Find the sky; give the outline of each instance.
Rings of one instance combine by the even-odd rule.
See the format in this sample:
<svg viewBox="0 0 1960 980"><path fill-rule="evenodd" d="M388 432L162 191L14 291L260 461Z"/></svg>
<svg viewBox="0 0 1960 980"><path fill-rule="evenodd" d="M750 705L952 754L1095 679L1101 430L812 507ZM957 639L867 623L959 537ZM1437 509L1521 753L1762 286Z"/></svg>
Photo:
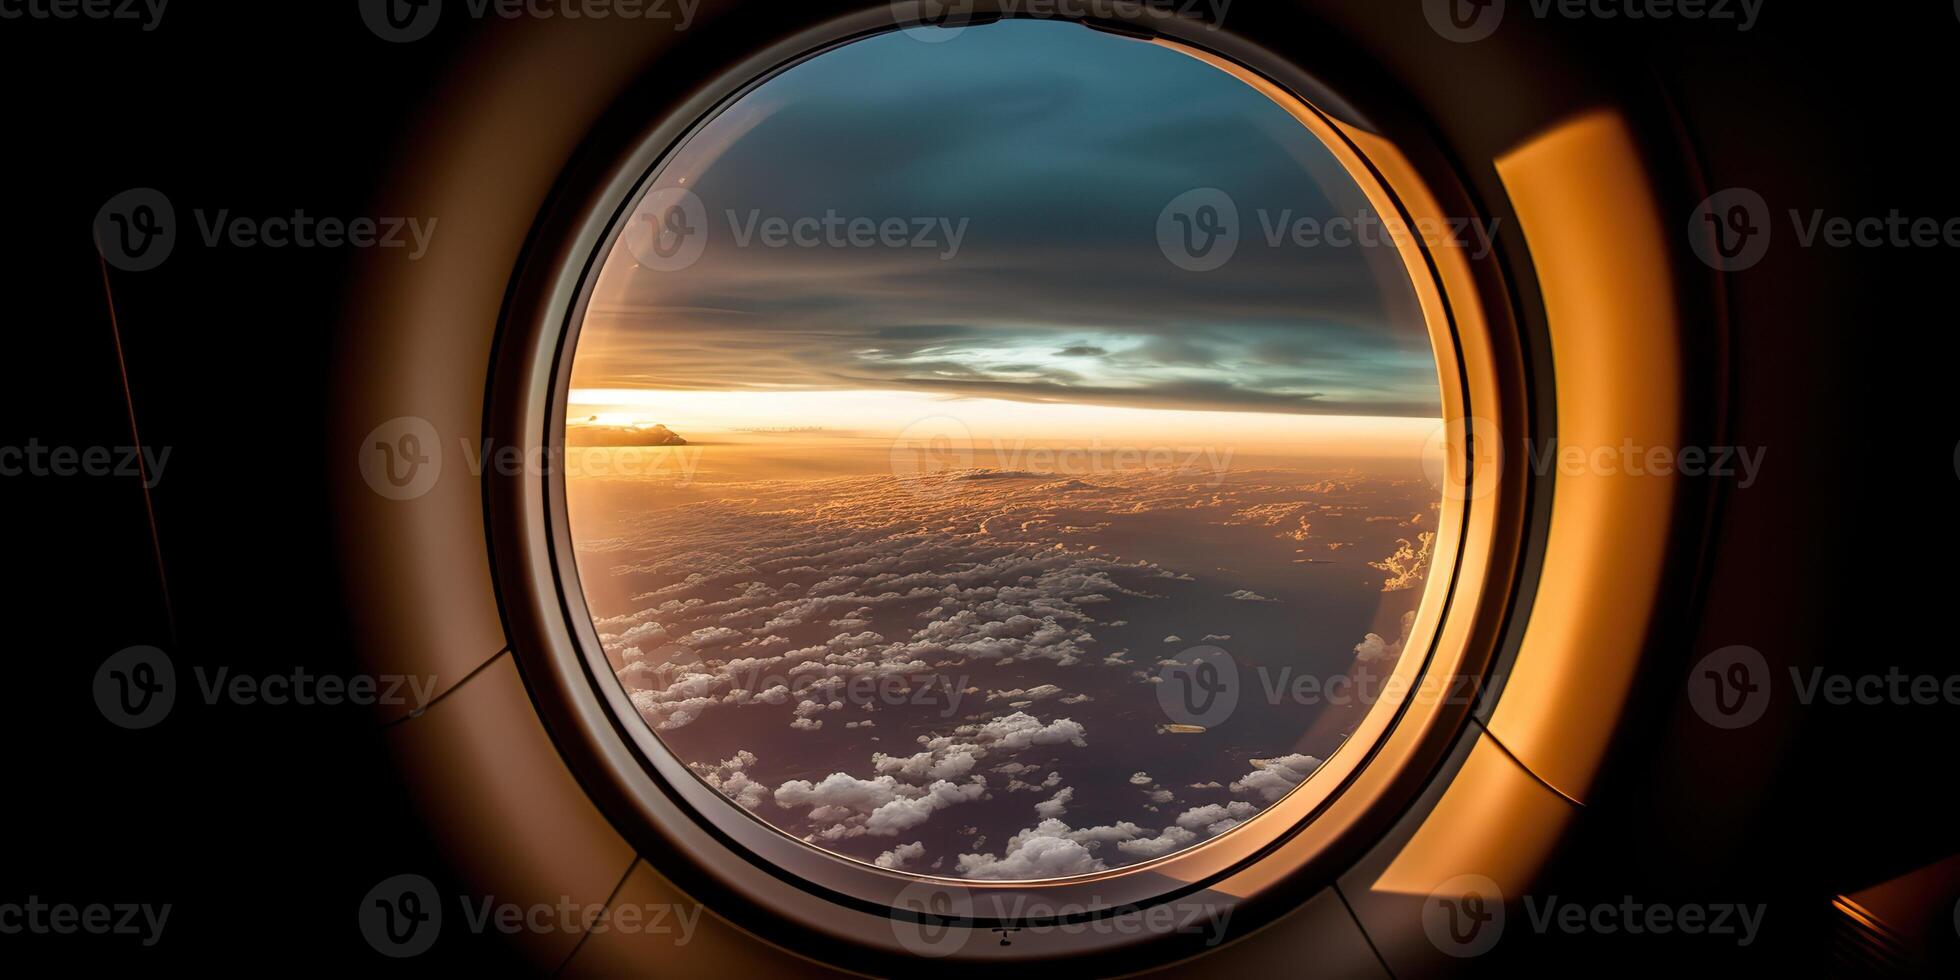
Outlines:
<svg viewBox="0 0 1960 980"><path fill-rule="evenodd" d="M623 239L606 261L582 330L574 368L574 413L705 430L743 426L899 426L945 410L1027 428L1078 415L1100 435L1128 429L1218 431L1225 411L1279 430L1304 416L1437 417L1437 376L1429 342L1400 261L1388 249L1269 246L1263 226L1302 217L1354 216L1367 210L1364 196L1315 137L1258 92L1219 70L1169 49L1059 23L1009 20L930 44L898 32L856 42L803 63L753 90L697 132L653 179L652 191L684 187L699 195L706 221L705 252L682 269L645 267ZM1199 187L1224 190L1240 211L1240 248L1224 268L1196 273L1172 265L1157 243L1158 218L1172 198ZM830 216L906 221L906 247L770 247L759 231L769 221ZM923 222L931 242L908 245Z"/></svg>
<svg viewBox="0 0 1960 980"><path fill-rule="evenodd" d="M1440 414L1434 357L1400 259L1388 249L1269 247L1261 227L1281 219L1355 217L1366 200L1324 146L1287 113L1233 77L1173 50L1057 23L1006 21L931 44L896 32L830 51L759 86L694 134L662 168L602 268L575 350L571 419L607 426L664 424L689 440L566 484L581 587L620 683L645 721L702 779L763 820L820 846L885 868L977 879L1049 878L1137 864L1231 831L1304 781L1341 747L1369 706L1245 699L1192 731L1170 731L1161 672L1181 654L1222 650L1236 665L1346 678L1387 670L1406 644L1434 532L1436 487L1386 464L1417 459ZM1160 217L1175 198L1206 187L1226 194L1239 212L1239 249L1209 272L1180 268L1159 244ZM766 223L833 216L930 229L930 247L857 243L771 246ZM904 696L855 698L850 683L889 680ZM665 257L650 229L687 225ZM1090 452L1025 453L1029 442Z"/></svg>

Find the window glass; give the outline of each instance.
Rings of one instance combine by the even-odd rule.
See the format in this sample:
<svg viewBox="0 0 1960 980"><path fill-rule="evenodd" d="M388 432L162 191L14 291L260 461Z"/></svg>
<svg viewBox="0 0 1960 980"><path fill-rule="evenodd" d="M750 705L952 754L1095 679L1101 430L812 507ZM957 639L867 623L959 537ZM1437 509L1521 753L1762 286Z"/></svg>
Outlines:
<svg viewBox="0 0 1960 980"><path fill-rule="evenodd" d="M656 172L604 259L577 337L567 428L567 499L580 587L618 681L664 745L739 808L811 845L886 868L962 879L1042 879L1124 867L1193 847L1248 820L1308 778L1358 724L1399 656L1423 590L1441 499L1420 461L1440 412L1436 360L1401 257L1360 189L1310 131L1249 85L1174 49L1054 22L1012 21L955 31L894 32L827 51L760 84L700 127Z"/></svg>

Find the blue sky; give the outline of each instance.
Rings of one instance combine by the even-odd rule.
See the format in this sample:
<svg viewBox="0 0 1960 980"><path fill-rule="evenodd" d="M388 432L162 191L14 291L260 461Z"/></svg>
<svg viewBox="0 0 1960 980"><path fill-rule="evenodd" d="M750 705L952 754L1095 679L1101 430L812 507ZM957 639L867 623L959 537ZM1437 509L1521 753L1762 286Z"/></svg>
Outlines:
<svg viewBox="0 0 1960 980"><path fill-rule="evenodd" d="M775 77L705 126L655 179L654 188L687 186L704 202L708 234L701 258L677 272L642 268L622 249L608 259L581 342L574 387L703 390L877 390L1150 408L1427 417L1438 414L1434 358L1400 263L1388 249L1271 247L1261 226L1285 217L1353 217L1367 210L1363 196L1317 139L1262 95L1216 69L1168 49L1056 22L1012 21L968 29L939 44L890 33L832 50ZM1241 215L1239 250L1223 268L1195 273L1173 266L1157 245L1158 218L1173 197L1204 186L1226 191ZM742 229L828 215L927 223L931 247L769 247Z"/></svg>

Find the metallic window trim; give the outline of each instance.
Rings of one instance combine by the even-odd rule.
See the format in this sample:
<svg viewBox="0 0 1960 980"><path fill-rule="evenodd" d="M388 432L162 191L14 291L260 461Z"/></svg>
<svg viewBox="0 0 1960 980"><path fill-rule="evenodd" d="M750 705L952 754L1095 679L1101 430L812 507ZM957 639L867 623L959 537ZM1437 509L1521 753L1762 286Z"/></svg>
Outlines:
<svg viewBox="0 0 1960 980"><path fill-rule="evenodd" d="M1506 442L1523 431L1521 413L1499 411L1507 372L1490 333L1504 305L1458 250L1441 249L1410 256L1426 266L1415 280L1431 323L1449 335L1456 379L1445 377L1446 418L1478 421L1454 427L1451 485L1471 488L1447 513L1433 567L1457 566L1448 589L1427 589L1410 649L1430 648L1423 663L1405 655L1397 673L1426 681L1393 718L1373 710L1364 721L1381 723L1368 752L1337 753L1304 785L1248 825L1292 825L1279 835L1233 833L1155 862L1086 877L1034 884L959 882L957 887L992 898L1007 895L1094 909L1070 920L1203 892L1206 900L1288 907L1324 883L1395 814L1461 730L1470 706L1458 695L1476 689L1501 633L1491 614L1507 607L1525 489L1520 460L1471 455L1461 436L1487 426ZM512 644L548 726L588 790L642 854L699 892L720 893L730 914L755 930L824 938L840 949L903 955L890 930L890 904L918 878L832 859L741 812L685 771L623 702L609 671L594 673L595 637L581 601L566 595L558 576L573 566L563 525L561 479L489 474L485 482L492 541ZM562 422L567 363L585 284L603 258L610 229L660 157L708 115L783 66L826 46L891 28L889 17L868 13L834 22L764 52L718 81L649 133L553 228L536 237L506 311L488 412L489 434L499 444L528 450L549 445ZM1393 212L1412 218L1449 213L1409 160L1368 128L1318 113L1290 93L1312 89L1310 80L1283 84L1296 70L1230 35L1198 25L1153 23L1153 27L1268 92L1324 138L1371 192L1378 181L1394 183ZM1178 938L1082 934L1073 937L1078 953ZM1036 945L979 946L974 955L997 961L1045 955ZM977 929L1005 921L975 910ZM867 926L852 910L886 922L884 932ZM705 819L720 806L739 821Z"/></svg>

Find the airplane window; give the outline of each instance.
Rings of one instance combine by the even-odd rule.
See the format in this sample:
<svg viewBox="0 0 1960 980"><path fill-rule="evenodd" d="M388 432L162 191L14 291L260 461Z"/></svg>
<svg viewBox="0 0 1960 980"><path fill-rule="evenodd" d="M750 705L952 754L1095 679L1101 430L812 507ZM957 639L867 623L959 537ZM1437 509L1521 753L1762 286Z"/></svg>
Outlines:
<svg viewBox="0 0 1960 980"><path fill-rule="evenodd" d="M926 39L927 30L882 34L830 49L767 78L708 118L655 169L609 244L578 325L566 419L566 503L582 593L616 680L662 744L737 810L838 857L910 874L972 880L1045 880L1141 865L1235 831L1312 777L1374 706L1410 635L1445 498L1421 459L1442 412L1436 356L1395 235L1326 145L1262 92L1178 49L1056 22L1008 21Z"/></svg>

